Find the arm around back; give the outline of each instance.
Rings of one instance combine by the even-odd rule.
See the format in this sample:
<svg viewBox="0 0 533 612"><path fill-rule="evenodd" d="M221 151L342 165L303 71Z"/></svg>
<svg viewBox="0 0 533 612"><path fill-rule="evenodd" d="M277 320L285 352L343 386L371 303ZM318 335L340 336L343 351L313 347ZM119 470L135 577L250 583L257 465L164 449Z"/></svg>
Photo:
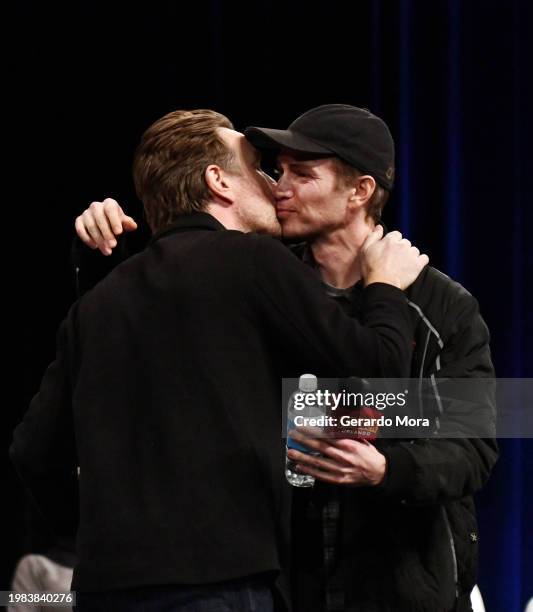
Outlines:
<svg viewBox="0 0 533 612"><path fill-rule="evenodd" d="M354 376L399 378L408 376L412 349L413 325L404 293L396 287L382 283L372 283L364 289L363 323L350 317L333 301L326 296L321 283L313 271L303 264L279 242L271 238L255 236L253 263L253 291L259 310L272 332L278 334L287 345L287 350L307 356L308 361L316 364L319 369L316 374L327 376Z"/></svg>

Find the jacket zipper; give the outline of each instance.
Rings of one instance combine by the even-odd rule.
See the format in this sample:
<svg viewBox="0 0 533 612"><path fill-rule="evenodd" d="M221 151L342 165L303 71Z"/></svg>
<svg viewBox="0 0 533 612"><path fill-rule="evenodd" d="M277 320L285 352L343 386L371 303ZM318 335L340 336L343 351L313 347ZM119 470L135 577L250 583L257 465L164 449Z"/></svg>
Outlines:
<svg viewBox="0 0 533 612"><path fill-rule="evenodd" d="M438 332L425 315L421 308L415 303L408 301L409 306L416 310L422 320L428 329L428 333L424 350L422 362L419 373L420 381L423 378L424 368L427 352L429 337L432 332L435 336L439 347L442 351L444 344ZM455 545L451 528L446 508L442 505L442 509L452 558L454 582L455 588L455 597L457 601L459 596L458 573L458 566ZM442 404L437 390L437 386L435 378L435 374L431 374L431 380L433 389L439 409L442 415ZM440 356L440 352L436 359L436 370L437 372L441 369Z"/></svg>
<svg viewBox="0 0 533 612"><path fill-rule="evenodd" d="M455 594L456 600L459 596L458 583L458 570L456 553L455 546L447 512L445 507L442 506L443 513L448 537L451 550L453 566L454 578L455 590Z"/></svg>

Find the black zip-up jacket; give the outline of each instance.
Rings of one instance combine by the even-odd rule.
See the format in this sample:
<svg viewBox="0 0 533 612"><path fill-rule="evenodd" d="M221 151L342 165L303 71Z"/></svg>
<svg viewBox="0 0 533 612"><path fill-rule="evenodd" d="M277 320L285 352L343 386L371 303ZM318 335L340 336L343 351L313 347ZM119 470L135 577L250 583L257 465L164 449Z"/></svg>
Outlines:
<svg viewBox="0 0 533 612"><path fill-rule="evenodd" d="M146 250L122 263L74 305L59 331L57 359L49 368L23 422L15 429L11 457L44 513L59 533L69 533L78 522L77 551L79 562L74 571L73 588L80 591L105 591L146 585L205 584L268 572L275 574L286 561L287 486L283 478L281 379L309 371L324 375L405 376L411 355L412 325L405 293L389 285L374 283L364 291L365 327L344 314L341 308L326 297L316 276L274 239L225 230L211 215L199 213L185 217L153 240Z"/></svg>
<svg viewBox="0 0 533 612"><path fill-rule="evenodd" d="M378 487L350 488L317 483L314 491L295 491L293 511L293 579L295 595L295 612L322 612L326 610L356 610L360 612L437 612L470 610L469 594L477 580L478 535L473 496L484 485L497 458L497 445L495 439L378 440L377 445L387 458L386 480ZM438 378L495 377L489 349L489 332L479 313L477 301L459 284L435 269L428 266L407 291L415 330L415 344L410 377ZM325 521L323 513L331 500L337 500L340 514L328 528L337 523L335 558L325 580L323 534ZM479 399L489 409L485 412L495 418L494 386L487 384L485 397ZM357 299L352 301L352 316L362 316Z"/></svg>

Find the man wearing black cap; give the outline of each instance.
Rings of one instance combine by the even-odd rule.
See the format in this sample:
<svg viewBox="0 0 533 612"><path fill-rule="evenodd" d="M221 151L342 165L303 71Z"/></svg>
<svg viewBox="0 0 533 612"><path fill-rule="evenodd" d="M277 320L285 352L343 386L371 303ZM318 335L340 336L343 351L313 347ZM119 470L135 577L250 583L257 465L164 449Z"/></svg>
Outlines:
<svg viewBox="0 0 533 612"><path fill-rule="evenodd" d="M313 490L295 490L293 514L293 578L295 611L344 610L367 612L471 610L469 595L477 579L477 530L472 495L483 486L498 455L495 440L453 439L394 441L382 440L375 444L387 461L362 462L366 446L355 440L317 440L293 434L296 439L322 454L323 458L290 450L291 459L318 481ZM284 130L249 127L244 134L255 147L277 152L278 183L274 190L278 216L285 240L305 242L294 247L295 252L319 273L327 293L355 317L359 316L361 301L361 276L357 263L362 243L378 222L394 181L394 145L388 126L368 110L333 103L307 111ZM411 366L411 378L494 377L488 344L488 329L479 314L477 302L461 285L428 266L407 292L416 328L414 355ZM490 393L483 400L493 407L494 400Z"/></svg>
<svg viewBox="0 0 533 612"><path fill-rule="evenodd" d="M330 441L305 439L307 445L318 449L328 460L292 453L304 470L318 479L314 490L295 491L293 554L294 609L298 612L345 610L372 612L470 610L469 594L477 578L477 532L472 494L484 484L497 457L496 443L490 440L450 440L377 443L380 452L368 454L368 446L354 440ZM394 144L386 123L365 109L335 104L312 109L294 121L286 131L249 127L244 134L257 148L276 152L279 178L274 191L283 237L296 244L293 251L318 272L327 293L355 318L361 314L361 274L358 264L361 245L378 222L394 182ZM407 292L416 329L416 343L411 368L411 377L490 377L494 375L488 345L489 333L479 314L477 302L463 287L429 266ZM112 199L96 204L77 219L77 232L84 241L108 254L116 244L112 231L117 225L120 232L134 229L133 222ZM92 239L85 230L92 225Z"/></svg>

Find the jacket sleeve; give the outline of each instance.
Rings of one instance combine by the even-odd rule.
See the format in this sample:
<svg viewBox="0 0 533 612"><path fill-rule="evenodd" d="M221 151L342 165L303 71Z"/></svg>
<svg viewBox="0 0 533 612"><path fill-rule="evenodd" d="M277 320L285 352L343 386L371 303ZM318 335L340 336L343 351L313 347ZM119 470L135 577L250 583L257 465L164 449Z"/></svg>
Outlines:
<svg viewBox="0 0 533 612"><path fill-rule="evenodd" d="M75 532L78 517L77 466L75 447L71 394L71 362L69 358L74 312L74 306L66 320L62 323L57 336L57 350L56 359L48 368L42 380L39 392L34 397L22 421L14 431L10 452L10 457L18 473L45 519L55 531L57 536L70 536Z"/></svg>
<svg viewBox="0 0 533 612"><path fill-rule="evenodd" d="M498 448L495 438L452 438L420 439L394 444L381 450L387 459L387 478L377 489L380 493L408 504L435 504L462 498L480 490L487 480L498 456ZM480 316L477 301L465 291L446 315L446 319L451 322L440 357L441 369L435 373L437 378L487 378L487 385L479 385L483 390L482 397L477 397L482 411L480 418L489 419L483 429L494 429L496 414L495 389L493 379L495 375L490 355L488 328Z"/></svg>
<svg viewBox="0 0 533 612"><path fill-rule="evenodd" d="M321 376L332 376L407 377L411 358L413 329L406 297L402 291L390 285L379 283L372 284L364 290L362 323L344 314L340 306L326 296L322 286L315 274L295 257L279 242L270 238L256 237L253 274L254 299L257 303L260 314L273 334L282 339L287 352L293 356L295 365L301 365L303 371L307 371L310 363L316 369L315 374Z"/></svg>

